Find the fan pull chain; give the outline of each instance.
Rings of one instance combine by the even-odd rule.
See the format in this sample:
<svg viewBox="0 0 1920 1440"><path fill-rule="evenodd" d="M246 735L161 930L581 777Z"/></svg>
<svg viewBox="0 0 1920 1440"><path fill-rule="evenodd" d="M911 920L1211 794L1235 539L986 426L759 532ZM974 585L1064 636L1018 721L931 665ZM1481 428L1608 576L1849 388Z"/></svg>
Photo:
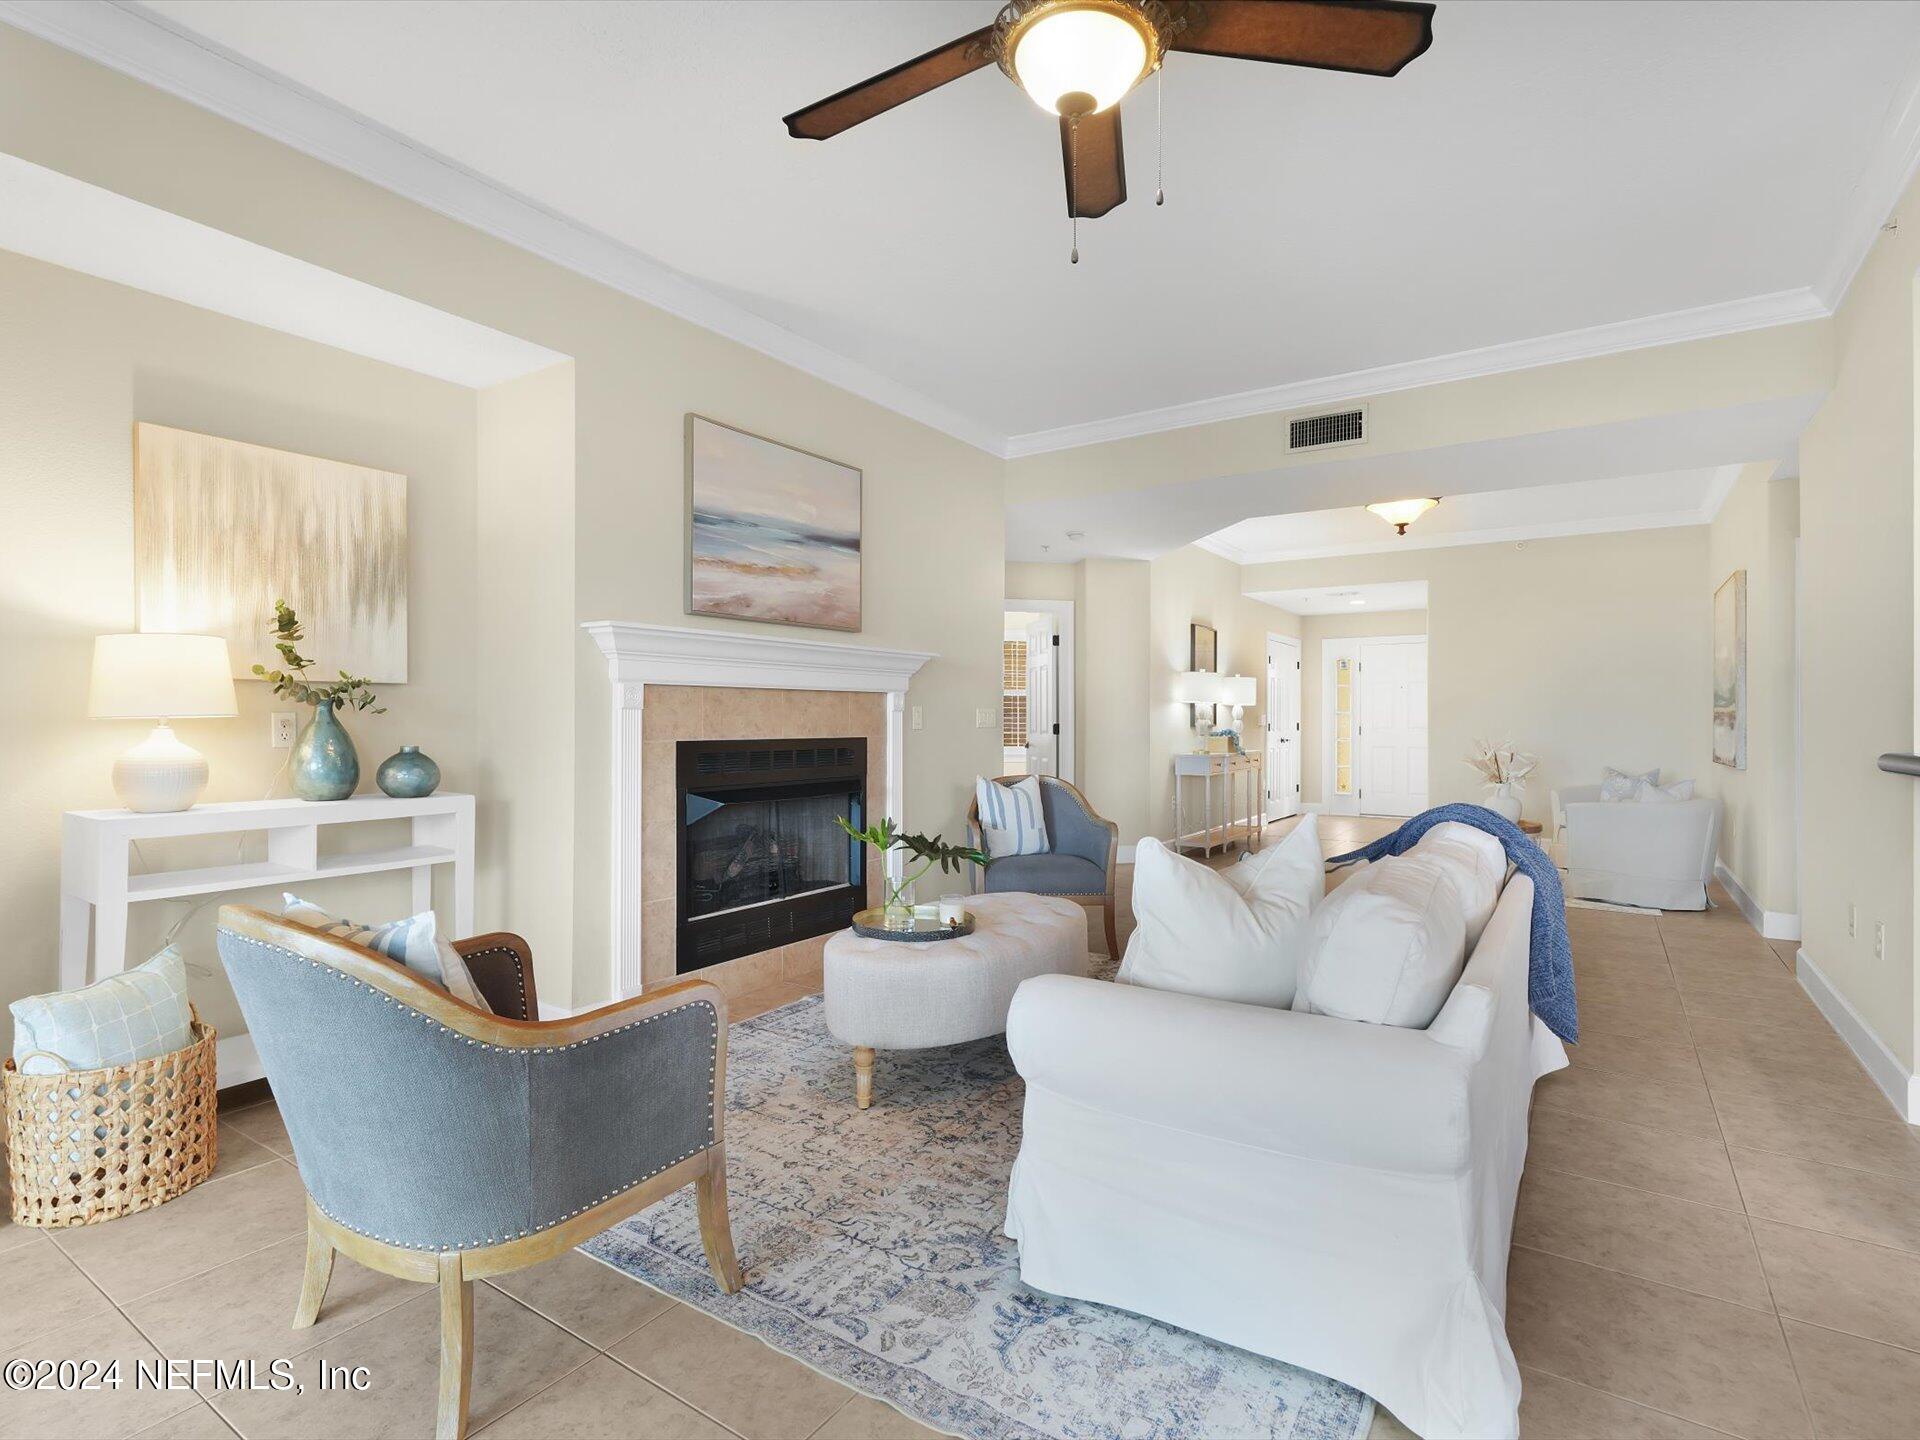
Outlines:
<svg viewBox="0 0 1920 1440"><path fill-rule="evenodd" d="M1078 220L1078 133L1079 119L1075 117L1069 121L1069 154L1072 188L1070 215L1072 234L1072 246L1070 254L1070 263L1076 265L1080 262L1077 242Z"/></svg>
<svg viewBox="0 0 1920 1440"><path fill-rule="evenodd" d="M1165 201L1163 180L1164 176L1163 78L1164 72L1163 63L1155 67L1156 87L1156 206L1163 206Z"/></svg>

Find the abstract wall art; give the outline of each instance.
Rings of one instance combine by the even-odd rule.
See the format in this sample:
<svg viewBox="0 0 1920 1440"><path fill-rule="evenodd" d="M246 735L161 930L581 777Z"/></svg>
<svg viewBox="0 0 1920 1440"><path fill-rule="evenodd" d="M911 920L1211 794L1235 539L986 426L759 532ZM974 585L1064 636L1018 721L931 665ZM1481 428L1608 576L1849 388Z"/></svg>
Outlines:
<svg viewBox="0 0 1920 1440"><path fill-rule="evenodd" d="M1712 738L1714 763L1739 770L1747 767L1747 647L1746 643L1747 577L1745 570L1735 570L1715 592L1713 607L1713 705Z"/></svg>
<svg viewBox="0 0 1920 1440"><path fill-rule="evenodd" d="M687 511L689 515L687 613L859 632L862 625L862 471L690 413L686 420Z"/></svg>
<svg viewBox="0 0 1920 1440"><path fill-rule="evenodd" d="M236 678L251 678L252 664L276 662L269 635L275 599L284 599L299 612L307 634L301 650L315 658L315 674L349 671L377 683L404 683L408 677L408 557L407 478L403 475L142 422L134 437L134 553L139 624L144 630L214 634L226 637Z"/></svg>

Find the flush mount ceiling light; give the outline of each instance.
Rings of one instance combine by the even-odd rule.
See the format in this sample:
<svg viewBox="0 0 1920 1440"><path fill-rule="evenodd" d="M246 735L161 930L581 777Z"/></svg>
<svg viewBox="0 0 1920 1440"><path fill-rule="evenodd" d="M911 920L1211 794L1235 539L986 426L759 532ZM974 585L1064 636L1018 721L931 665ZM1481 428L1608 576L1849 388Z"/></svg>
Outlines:
<svg viewBox="0 0 1920 1440"><path fill-rule="evenodd" d="M1405 535L1409 526L1439 503L1438 497L1422 497L1369 504L1365 508L1394 526L1398 535Z"/></svg>
<svg viewBox="0 0 1920 1440"><path fill-rule="evenodd" d="M1102 217L1127 199L1118 105L1174 51L1386 77L1396 74L1431 45L1433 4L1411 0L1007 0L993 23L784 117L790 136L821 141L993 63L1049 114L1058 118L1070 218Z"/></svg>

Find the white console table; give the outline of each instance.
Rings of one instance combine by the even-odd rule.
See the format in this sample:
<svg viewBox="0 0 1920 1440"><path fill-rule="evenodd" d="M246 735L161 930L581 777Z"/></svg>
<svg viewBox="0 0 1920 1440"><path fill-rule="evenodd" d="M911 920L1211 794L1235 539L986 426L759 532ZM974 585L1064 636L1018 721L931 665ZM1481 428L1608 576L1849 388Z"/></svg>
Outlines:
<svg viewBox="0 0 1920 1440"><path fill-rule="evenodd" d="M59 972L61 988L74 988L125 968L129 908L137 902L209 895L265 885L293 885L317 879L402 870L411 872L413 911L432 908L432 868L452 866L450 938L470 935L473 928L474 798L469 794L439 793L416 800L366 794L331 803L291 799L205 804L180 812L146 813L112 809L67 812L64 817ZM133 842L263 832L266 838L266 859L179 870L138 872L133 869ZM410 844L364 851L326 851L320 832L344 824L410 820ZM220 1083L231 1084L258 1077L260 1070L250 1042L243 1036L220 1040ZM92 967L88 965L90 924Z"/></svg>
<svg viewBox="0 0 1920 1440"><path fill-rule="evenodd" d="M1255 754L1215 754L1193 753L1173 755L1174 813L1173 849L1194 848L1210 854L1216 846L1215 831L1220 835L1217 844L1223 850L1238 836L1250 851L1260 847L1265 805L1262 756ZM1182 782L1191 777L1201 781L1203 826L1198 839L1188 836ZM1218 827L1214 821L1213 790L1217 780L1222 785ZM1235 793L1244 789L1244 799L1236 814Z"/></svg>

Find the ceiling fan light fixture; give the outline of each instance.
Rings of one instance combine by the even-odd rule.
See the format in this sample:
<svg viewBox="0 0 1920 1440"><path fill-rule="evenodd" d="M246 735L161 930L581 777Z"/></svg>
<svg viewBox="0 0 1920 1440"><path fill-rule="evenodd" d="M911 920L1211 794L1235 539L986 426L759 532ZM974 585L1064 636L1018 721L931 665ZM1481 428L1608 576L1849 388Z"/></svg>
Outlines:
<svg viewBox="0 0 1920 1440"><path fill-rule="evenodd" d="M1119 102L1158 64L1163 52L1162 34L1149 15L1149 6L1127 0L1014 0L1004 8L996 28L1002 66L1045 113L1072 118L1103 112Z"/></svg>
<svg viewBox="0 0 1920 1440"><path fill-rule="evenodd" d="M1365 508L1395 527L1397 535L1405 535L1409 525L1415 522L1439 503L1438 497L1420 497L1407 499L1372 503Z"/></svg>

